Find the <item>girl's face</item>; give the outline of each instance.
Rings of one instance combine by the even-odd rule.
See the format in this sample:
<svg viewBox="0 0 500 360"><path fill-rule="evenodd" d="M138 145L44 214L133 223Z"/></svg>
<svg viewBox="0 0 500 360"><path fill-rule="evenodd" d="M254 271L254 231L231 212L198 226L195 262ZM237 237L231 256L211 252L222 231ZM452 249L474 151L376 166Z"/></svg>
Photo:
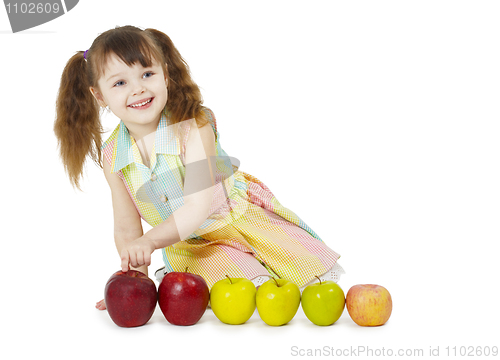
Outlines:
<svg viewBox="0 0 500 360"><path fill-rule="evenodd" d="M111 111L124 122L132 136L139 138L147 135L156 130L161 114L167 102L167 80L160 64L154 60L151 67L146 68L137 63L129 67L114 54L109 57L103 75L98 81L99 89L91 88L92 93L101 106L109 106Z"/></svg>

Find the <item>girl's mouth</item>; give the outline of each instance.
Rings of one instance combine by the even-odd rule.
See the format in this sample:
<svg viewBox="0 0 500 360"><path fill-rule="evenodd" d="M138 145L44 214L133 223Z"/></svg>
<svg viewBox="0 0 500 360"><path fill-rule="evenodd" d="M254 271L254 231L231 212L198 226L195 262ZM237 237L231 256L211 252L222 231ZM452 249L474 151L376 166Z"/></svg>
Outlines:
<svg viewBox="0 0 500 360"><path fill-rule="evenodd" d="M141 102L129 105L127 106L135 109L146 109L151 106L152 102L154 99L155 98L150 98L146 100Z"/></svg>

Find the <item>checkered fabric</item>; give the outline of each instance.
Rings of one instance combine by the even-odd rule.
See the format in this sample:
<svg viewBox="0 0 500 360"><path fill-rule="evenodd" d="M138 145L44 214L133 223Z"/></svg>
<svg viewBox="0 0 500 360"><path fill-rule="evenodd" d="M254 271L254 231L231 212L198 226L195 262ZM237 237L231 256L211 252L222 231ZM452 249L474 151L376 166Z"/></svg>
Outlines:
<svg viewBox="0 0 500 360"><path fill-rule="evenodd" d="M211 124L216 138L216 188L209 216L199 229L183 240L162 250L166 271L184 271L187 266L190 272L201 275L211 288L214 283L228 276L252 279L258 276L267 275L288 279L296 283L299 287L329 270L341 256L328 247L313 230L292 211L282 206L267 186L255 177L240 170L221 147L215 116L210 110L205 108L205 113ZM185 147L191 126L195 126L194 119L171 125L168 113L163 113L157 128L149 167L143 164L138 147L122 121L102 146L104 157L110 164L111 170L121 178L142 219L153 227L161 223L183 204L183 188L185 173Z"/></svg>

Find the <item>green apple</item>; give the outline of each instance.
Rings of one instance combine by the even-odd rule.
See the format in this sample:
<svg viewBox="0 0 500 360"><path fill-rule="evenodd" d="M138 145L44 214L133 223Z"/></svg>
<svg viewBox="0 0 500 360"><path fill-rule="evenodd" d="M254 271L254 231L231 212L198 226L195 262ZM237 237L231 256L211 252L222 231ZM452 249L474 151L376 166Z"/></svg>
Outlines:
<svg viewBox="0 0 500 360"><path fill-rule="evenodd" d="M280 326L285 324L292 320L296 313L300 304L301 295L298 286L294 283L285 279L276 279L272 278L261 285L257 291L256 298L256 304L258 312L262 320L267 324L271 326Z"/></svg>
<svg viewBox="0 0 500 360"><path fill-rule="evenodd" d="M255 310L256 304L256 287L250 280L243 278L232 278L228 277L215 283L212 288L210 294L210 300L212 311L220 321L227 324L236 325L245 323L251 317Z"/></svg>
<svg viewBox="0 0 500 360"><path fill-rule="evenodd" d="M339 319L343 312L345 305L345 298L343 290L339 285L332 281L320 281L320 282L309 285L303 290L301 302L303 310L308 319L313 323L320 326L326 326L331 325Z"/></svg>

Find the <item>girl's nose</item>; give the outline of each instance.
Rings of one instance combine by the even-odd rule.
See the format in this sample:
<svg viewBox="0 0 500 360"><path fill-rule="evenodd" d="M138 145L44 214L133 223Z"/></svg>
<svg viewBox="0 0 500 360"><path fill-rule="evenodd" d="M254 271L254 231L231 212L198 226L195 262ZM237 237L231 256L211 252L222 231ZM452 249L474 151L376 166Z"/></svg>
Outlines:
<svg viewBox="0 0 500 360"><path fill-rule="evenodd" d="M134 85L133 95L137 95L141 94L145 92L145 87L140 83L138 83Z"/></svg>

